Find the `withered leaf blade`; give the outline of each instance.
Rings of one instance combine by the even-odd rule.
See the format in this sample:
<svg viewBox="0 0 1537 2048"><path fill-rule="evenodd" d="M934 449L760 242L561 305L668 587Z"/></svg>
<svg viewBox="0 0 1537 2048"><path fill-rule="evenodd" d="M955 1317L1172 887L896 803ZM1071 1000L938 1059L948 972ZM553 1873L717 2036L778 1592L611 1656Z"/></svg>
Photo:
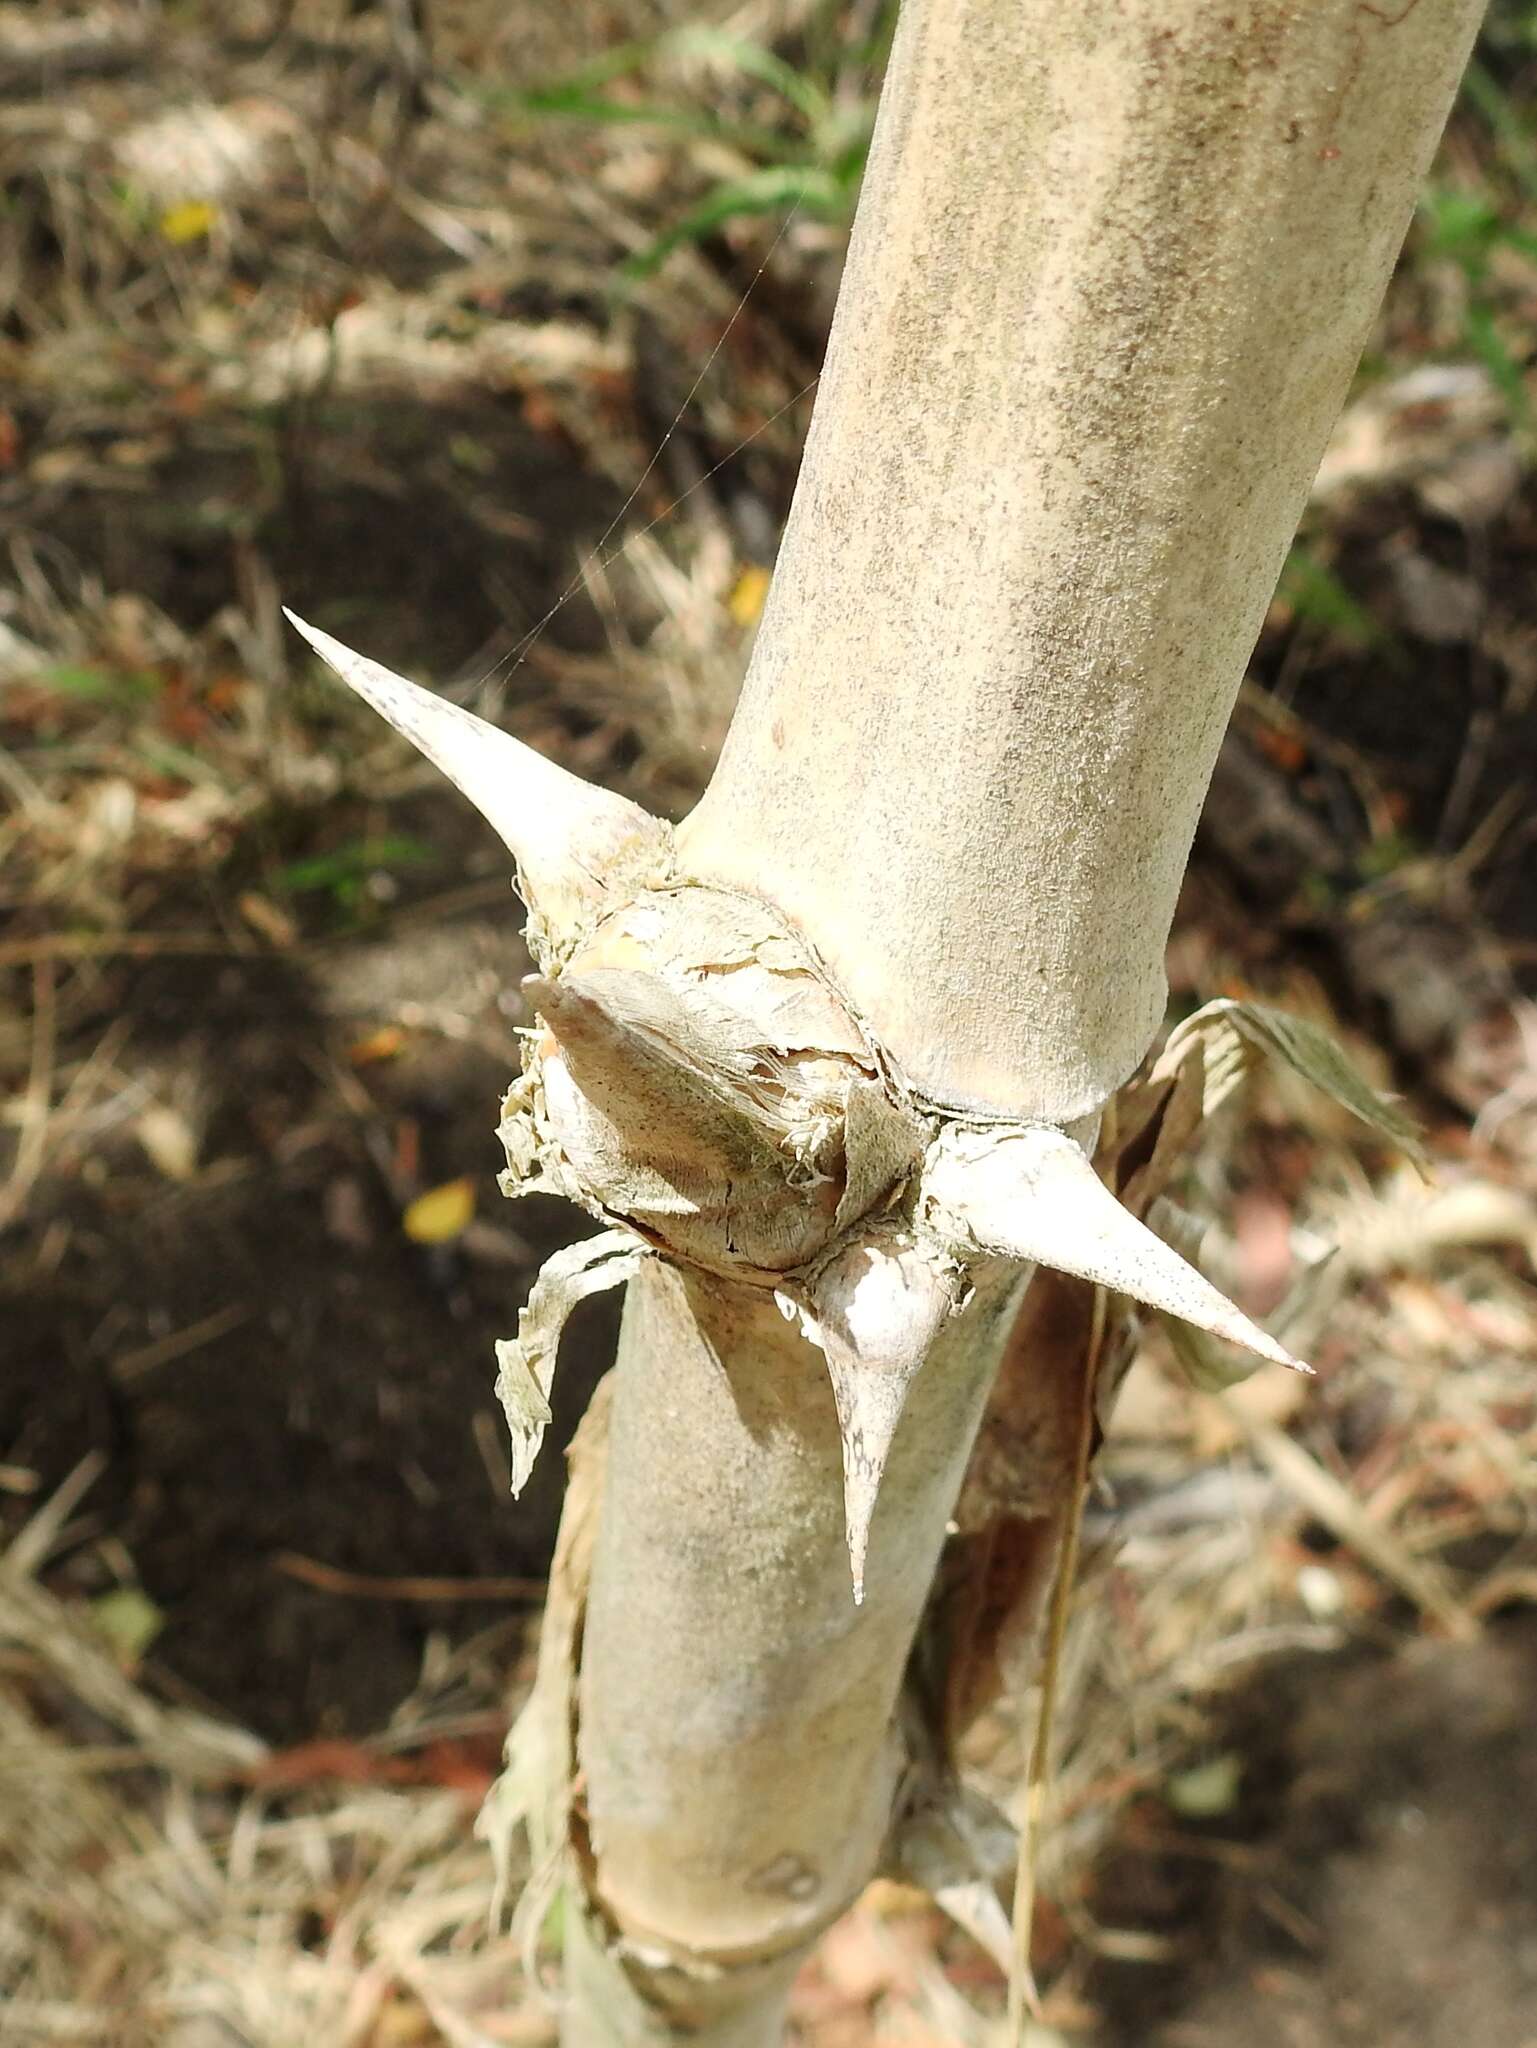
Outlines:
<svg viewBox="0 0 1537 2048"><path fill-rule="evenodd" d="M890 1857L901 1877L927 1892L946 1915L983 1949L1006 1977L1014 1964L1011 1923L996 1891L996 1880L1013 1865L1017 1851L1017 1833L1005 1815L979 1792L951 1776L935 1782L925 1773L909 1808L898 1823Z"/></svg>
<svg viewBox="0 0 1537 2048"><path fill-rule="evenodd" d="M610 1230L554 1253L541 1270L520 1315L517 1339L497 1341L497 1392L507 1420L511 1442L511 1491L516 1497L527 1483L552 1414L549 1399L561 1334L577 1304L592 1295L628 1281L637 1270L645 1251L628 1232Z"/></svg>
<svg viewBox="0 0 1537 2048"><path fill-rule="evenodd" d="M1176 1027L1159 1059L1159 1072L1171 1072L1193 1043L1202 1046L1207 1076L1204 1109L1208 1116L1261 1057L1275 1059L1324 1093L1401 1150L1424 1172L1427 1163L1418 1127L1399 1105L1371 1086L1329 1032L1307 1019L1253 1001L1225 998L1210 1002Z"/></svg>

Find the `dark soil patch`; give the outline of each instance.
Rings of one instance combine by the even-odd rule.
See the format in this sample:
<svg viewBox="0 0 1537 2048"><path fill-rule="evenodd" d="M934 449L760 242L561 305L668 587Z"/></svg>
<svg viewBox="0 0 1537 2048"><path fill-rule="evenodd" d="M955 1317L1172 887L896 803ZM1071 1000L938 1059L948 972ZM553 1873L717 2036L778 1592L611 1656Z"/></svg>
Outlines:
<svg viewBox="0 0 1537 2048"><path fill-rule="evenodd" d="M1242 1791L1237 1810L1221 1824L1181 1831L1167 1815L1143 1812L1129 1833L1158 1838L1157 1848L1122 1846L1106 1874L1096 1909L1106 1924L1154 1927L1172 1943L1167 1965L1101 1965L1093 1996L1106 2015L1105 2048L1210 2048L1240 2040L1259 2048L1525 2048L1537 2042L1537 1783L1537 1620L1524 1613L1472 1648L1425 1643L1390 1658L1359 1653L1268 1668L1236 1706L1216 1746L1242 1759Z"/></svg>
<svg viewBox="0 0 1537 2048"><path fill-rule="evenodd" d="M105 976L101 994L132 1032L118 1056L126 1071L195 1080L205 1162L187 1183L154 1175L134 1140L109 1131L75 1169L48 1181L7 1247L6 1370L0 1381L0 1447L51 1490L92 1450L107 1460L50 1583L86 1597L113 1585L126 1556L166 1618L149 1669L278 1741L377 1728L416 1682L429 1633L459 1639L513 1612L507 1600L353 1599L313 1588L278 1565L285 1551L355 1574L468 1578L542 1574L553 1538L562 1473L558 1447L549 1448L521 1502L506 1493L502 1423L493 1392L495 1338L509 1334L538 1260L584 1224L558 1203L503 1204L495 1189L497 1104L511 1071L490 1052L423 1034L396 1060L359 1070L343 1100L331 1065L368 1021L334 1016L336 989L278 959L149 962ZM472 1176L493 1256L457 1244L425 1249L404 1237L390 1155L407 1147L415 1187ZM568 1433L612 1347L612 1312L597 1304L574 1331L562 1371L559 1438ZM468 958L491 934L514 982L521 963L512 903L481 929L463 920L448 949ZM384 988L408 971L411 948L441 949L441 932L348 951ZM156 1364L156 1352L206 1324L210 1336ZM13 1528L30 1503L13 1499L2 1510Z"/></svg>
<svg viewBox="0 0 1537 2048"><path fill-rule="evenodd" d="M1298 779L1340 859L1355 866L1355 880L1382 880L1418 857L1451 862L1502 805L1508 815L1474 872L1479 913L1506 944L1519 977L1531 986L1537 924L1537 843L1526 826L1537 781L1537 674L1531 662L1531 563L1537 551L1537 492L1529 478L1487 522L1437 517L1402 489L1383 489L1328 517L1332 574L1372 627L1321 634L1305 620L1284 623L1274 614L1256 652L1253 674L1322 741ZM1337 887L1341 874L1314 877Z"/></svg>
<svg viewBox="0 0 1537 2048"><path fill-rule="evenodd" d="M388 985L410 981L423 1002L483 954L493 989L516 983L515 914L500 910L315 952L107 964L69 1020L71 1058L120 1022L123 1088L185 1080L198 1104L199 1168L189 1181L155 1171L125 1119L53 1171L0 1253L0 1460L37 1474L38 1495L0 1494L1 1538L93 1451L104 1461L48 1574L60 1593L88 1600L133 1573L165 1616L146 1680L212 1704L280 1743L378 1729L416 1682L429 1638L460 1640L519 1611L513 1601L346 1597L292 1577L284 1553L367 1578L539 1578L553 1538L562 1475L558 1448L612 1350L612 1300L585 1309L565 1350L555 1434L521 1503L505 1492L492 1359L543 1254L582 1225L550 1204L501 1207L495 1109L513 1064L483 1037L422 1030L392 1062L352 1067L346 1047L398 1013ZM1216 1741L1243 1761L1240 1804L1219 1826L1183 1827L1162 1809L1136 1814L1095 1902L1102 1920L1167 1935L1168 1964L1099 1968L1089 1989L1114 2048L1537 2048L1537 1629L1527 1620L1476 1647L1269 1668ZM123 356L121 396L13 400L23 464L0 489L0 511L83 584L147 599L192 634L235 605L254 618L271 594L409 672L474 676L547 612L618 509L621 494L519 390L327 392L261 412L162 388L155 359ZM1363 960L1365 888L1417 854L1454 855L1505 796L1530 804L1537 748L1529 656L1537 497L1529 481L1485 524L1440 523L1396 488L1322 523L1334 574L1382 630L1364 643L1294 616L1266 630L1254 673L1306 728L1301 770L1260 754L1293 828L1267 874L1217 848L1272 959L1302 939L1343 962L1344 1015L1380 1006L1412 1087L1482 994L1461 953L1438 972L1443 1009L1411 1030L1399 983L1412 976L1419 1010L1447 918L1434 904ZM1477 910L1502 937L1501 981L1530 991L1537 966L1537 843L1519 814L1474 879ZM638 389L599 397L674 439L666 495L729 454L679 414L699 362L642 333ZM469 1175L501 1250L414 1246L401 1231L402 1174L418 1187ZM338 814L266 819L242 850L252 875L363 829ZM790 489L759 442L713 478L748 556L744 498L781 511ZM823 292L776 292L772 269L754 281L755 304L797 354L819 356ZM501 312L601 321L606 278L588 290L515 284ZM496 31L530 43L532 75L555 76L580 11L545 9ZM387 272L403 290L445 267L441 249L395 227ZM159 921L225 928L247 876L230 868L192 919L160 903ZM557 646L599 646L600 622L580 594L549 627ZM409 828L447 852L466 829L448 801ZM25 222L47 197L31 172L15 198ZM334 63L323 45L294 41L297 70ZM381 85L360 61L348 89L366 100ZM1257 783L1250 773L1231 808L1247 815Z"/></svg>
<svg viewBox="0 0 1537 2048"><path fill-rule="evenodd" d="M146 420L143 467L114 472L104 454L124 430L117 418L21 417L30 446L74 452L81 464L76 476L18 504L15 517L92 570L108 590L133 591L196 633L226 607L250 601L253 568L269 579L285 604L344 635L366 620L366 643L400 669L427 667L440 677L481 664L535 624L574 580L577 561L613 521L622 499L613 486L584 469L569 442L526 425L517 394L469 389L458 396L354 395L301 399L265 414L229 415L216 423ZM587 652L602 643L599 622L585 594L577 590L546 629L556 644Z"/></svg>

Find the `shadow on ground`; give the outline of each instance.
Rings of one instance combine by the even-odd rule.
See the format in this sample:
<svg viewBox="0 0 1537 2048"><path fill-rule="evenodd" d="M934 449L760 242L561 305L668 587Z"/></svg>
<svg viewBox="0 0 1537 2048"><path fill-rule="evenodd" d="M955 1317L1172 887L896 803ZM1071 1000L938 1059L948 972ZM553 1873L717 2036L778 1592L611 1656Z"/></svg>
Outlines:
<svg viewBox="0 0 1537 2048"><path fill-rule="evenodd" d="M613 1349L613 1311L595 1303L572 1328L559 1383L557 1432L521 1502L507 1493L505 1432L493 1392L495 1338L513 1334L518 1306L542 1256L586 1226L565 1206L537 1199L512 1208L497 1193L496 1107L512 1068L495 1050L421 1032L390 1060L350 1069L346 1046L417 991L453 995L447 963L482 962L482 995L524 966L512 901L493 914L405 926L388 941L344 947L313 973L274 956L128 963L104 971L98 993L129 1082L181 1103L205 1163L184 1180L155 1173L130 1127L104 1132L75 1167L46 1179L7 1249L0 1440L12 1465L35 1472L45 1495L93 1452L104 1461L49 1578L55 1589L89 1597L109 1589L127 1561L165 1619L148 1672L278 1741L378 1728L416 1682L429 1635L460 1639L517 1608L507 1597L371 1599L320 1589L293 1576L284 1553L365 1577L530 1578L533 1612L558 1513L563 1442ZM449 1245L417 1245L401 1229L405 1196L465 1176L476 1195L476 1227ZM0 1503L13 1528L36 1497Z"/></svg>
<svg viewBox="0 0 1537 2048"><path fill-rule="evenodd" d="M1476 1646L1424 1642L1389 1658L1363 1650L1269 1666L1240 1698L1216 1745L1243 1773L1234 1813L1198 1829L1146 1813L1132 1826L1105 1875L1097 1908L1105 1923L1154 1929L1170 1941L1166 1965L1101 1965L1091 1995L1107 2016L1103 2048L1215 2048L1239 2040L1259 2048L1530 2048L1537 2036L1537 1774L1532 1702L1537 1695L1537 1620L1528 1611L1504 1619Z"/></svg>

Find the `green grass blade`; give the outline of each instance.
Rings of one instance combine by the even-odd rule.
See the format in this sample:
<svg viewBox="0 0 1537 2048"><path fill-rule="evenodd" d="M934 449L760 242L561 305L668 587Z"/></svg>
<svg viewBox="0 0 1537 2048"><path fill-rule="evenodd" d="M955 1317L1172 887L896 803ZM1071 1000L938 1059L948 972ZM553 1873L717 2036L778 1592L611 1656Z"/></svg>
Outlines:
<svg viewBox="0 0 1537 2048"><path fill-rule="evenodd" d="M724 143L752 156L783 154L786 139L771 130L728 120L710 112L698 111L653 101L633 102L610 99L578 83L569 81L516 95L517 111L540 118L569 118L599 125L648 127L668 133Z"/></svg>
<svg viewBox="0 0 1537 2048"><path fill-rule="evenodd" d="M701 24L679 29L660 39L663 45L681 55L701 57L717 63L723 63L777 92L812 129L826 119L832 109L828 96L810 74L796 69L763 45Z"/></svg>
<svg viewBox="0 0 1537 2048"><path fill-rule="evenodd" d="M771 214L798 205L820 219L843 219L850 210L850 198L827 171L809 165L774 165L736 180L723 181L624 266L624 275L635 280L653 275L672 251L684 243L701 241L734 218Z"/></svg>

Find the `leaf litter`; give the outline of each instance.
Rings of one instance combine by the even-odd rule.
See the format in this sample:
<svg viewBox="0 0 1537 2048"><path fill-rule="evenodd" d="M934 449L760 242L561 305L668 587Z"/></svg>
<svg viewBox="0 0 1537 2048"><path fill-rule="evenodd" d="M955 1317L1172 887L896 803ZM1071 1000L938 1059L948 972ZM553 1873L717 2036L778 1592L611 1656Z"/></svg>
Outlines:
<svg viewBox="0 0 1537 2048"><path fill-rule="evenodd" d="M1179 1386L1168 1327L1147 1330L1129 1373L1084 1530L1095 1597L1077 1600L1059 1681L1066 1746L1057 1761L1038 1879L1096 1940L1083 1872L1138 1792L1166 1782L1233 1673L1291 1643L1312 1649L1408 1605L1453 1632L1532 1578L1521 1549L1534 1468L1530 1193L1500 1153L1432 1142L1442 1182L1427 1194L1265 1087L1258 1115L1206 1147L1197 1175L1211 1269L1228 1286L1242 1262L1230 1197L1281 1132L1299 1133L1315 1160L1291 1196L1291 1237L1302 1279L1277 1322L1288 1344L1321 1365L1316 1404L1271 1421L1261 1374L1215 1396ZM0 1780L0 1854L12 1858L0 1914L0 1976L20 2038L205 2041L209 2017L249 2042L546 2039L549 2023L518 1995L513 1945L484 1935L491 1879L459 1792L429 1785L315 1783L279 1801L248 1789L262 1745L124 1675L122 1649L38 1581L83 1497L77 1493L15 1540L0 1574L1 1707L16 1768ZM259 562L240 613L191 629L143 594L58 578L53 563L20 544L12 560L22 606L3 620L9 783L19 802L25 893L56 908L56 924L12 939L7 959L66 961L57 1028L70 1031L79 965L119 948L223 949L222 933L136 925L124 901L189 861L215 868L273 798L323 807L348 780L332 699L329 737L251 680L277 674ZM544 696L528 736L570 750L569 699L596 723L590 763L621 752L658 703L667 711L630 780L632 794L686 799L700 754L722 730L736 649L722 653L720 620L744 571L702 518L693 563L682 568L649 536L625 561L585 571L612 631L608 654L543 648L527 664ZM335 375L337 391L492 374L549 389L557 422L626 478L636 472L627 438L594 430L593 410L622 356L575 321L491 323L468 350L440 346L447 294L379 290L296 340L291 302L258 308L257 332L220 310L195 343L172 334L171 368L186 371L211 337L222 362L205 390L191 373L172 395L188 416L239 391L271 397ZM1327 488L1359 494L1385 476L1427 478L1500 432L1488 378L1470 367L1453 389L1383 389L1346 417ZM216 279L246 221L292 219L292 189L260 183L295 145L291 126L245 122L231 100L242 173L215 197L171 191L150 223L171 263ZM842 2017L887 1998L891 1985L945 2040L989 2038L988 1996L957 2006L931 1936L895 1970L888 1931L922 1916L888 1889L847 1937L864 1958ZM145 57L143 16L107 6L73 15L22 41L9 61L94 66L138 97L137 152L142 177L160 110L131 68ZM84 438L31 446L32 475L49 491L86 479L132 492L165 421L142 407L106 463ZM427 242L480 256L499 233L487 209L403 189L400 204ZM70 248L132 306L133 238L95 197ZM1006 1800L1021 1779L1015 1720L967 1707L966 1762ZM1262 1039L1306 1072L1311 1043L1218 1005L1209 1054L1247 1068ZM102 1071L66 1053L41 1127L49 1145L98 1114ZM89 393L102 371L75 338L34 357L38 368ZM333 214L371 191L378 149L329 164ZM356 752L378 790L401 770L358 724ZM393 1732L407 1743L432 1726L432 1674ZM622 572L662 625L637 630L613 596ZM557 260L577 290L592 277L600 233ZM720 287L688 257L681 293L708 309ZM526 202L553 204L533 156L514 170ZM186 1122L159 1150L177 1173L196 1159ZM592 213L622 233L626 201L598 195ZM481 1711L502 1715L505 1681L482 1679ZM1042 2040L1071 2002L1049 1987Z"/></svg>

